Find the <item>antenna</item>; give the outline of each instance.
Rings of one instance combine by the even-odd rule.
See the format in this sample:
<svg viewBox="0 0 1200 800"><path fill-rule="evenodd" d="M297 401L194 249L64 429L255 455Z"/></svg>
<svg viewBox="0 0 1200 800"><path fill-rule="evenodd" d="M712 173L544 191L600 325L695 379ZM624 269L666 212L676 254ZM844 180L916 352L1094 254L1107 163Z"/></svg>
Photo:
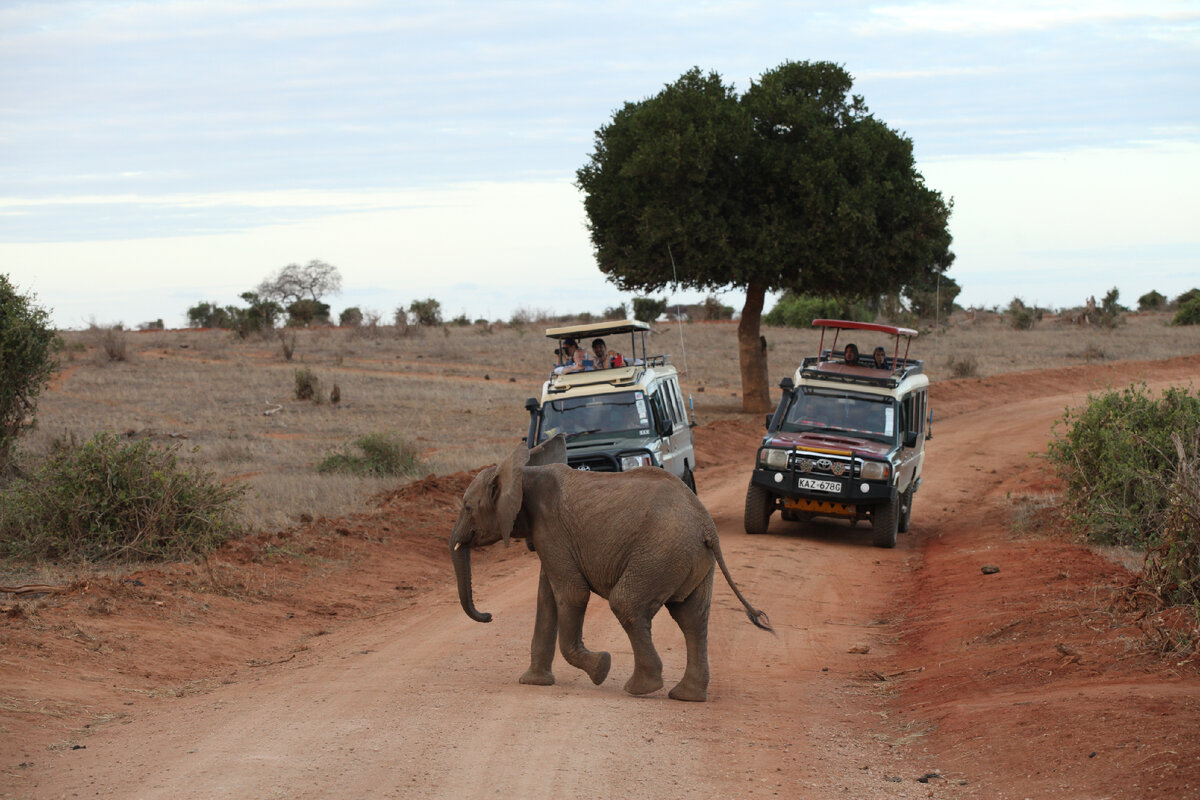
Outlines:
<svg viewBox="0 0 1200 800"><path fill-rule="evenodd" d="M681 343L681 354L683 365L683 374L687 374L686 349L684 343L680 306L677 301L677 324L679 331ZM670 246L668 243L668 252L672 267L673 277L673 281L678 291L678 285L676 267Z"/></svg>

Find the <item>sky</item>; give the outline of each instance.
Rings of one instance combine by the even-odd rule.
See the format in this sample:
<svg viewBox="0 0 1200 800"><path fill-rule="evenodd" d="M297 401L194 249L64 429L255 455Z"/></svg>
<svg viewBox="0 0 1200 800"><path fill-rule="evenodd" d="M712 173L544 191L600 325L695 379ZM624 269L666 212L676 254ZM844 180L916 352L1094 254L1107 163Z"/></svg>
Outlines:
<svg viewBox="0 0 1200 800"><path fill-rule="evenodd" d="M845 67L872 113L911 140L926 183L952 201L953 277L963 306L1006 306L1013 297L1048 308L1073 307L1116 287L1127 306L1152 289L1171 298L1200 283L1200 0L948 2L803 2L612 0L606 3L322 0L102 2L0 2L0 272L44 306L62 329L163 319L169 328L186 324L186 309L202 301L230 304L285 265L320 259L339 268L344 289L328 300L335 314L351 305L390 316L416 299L437 298L445 316L508 320L516 313L599 313L633 297L609 284L596 267L575 174L592 153L595 132L626 102L648 98L693 66L718 73L742 93L764 72L788 61L833 61ZM667 290L671 302L697 302L705 292ZM717 297L740 310L744 296L732 287Z"/></svg>

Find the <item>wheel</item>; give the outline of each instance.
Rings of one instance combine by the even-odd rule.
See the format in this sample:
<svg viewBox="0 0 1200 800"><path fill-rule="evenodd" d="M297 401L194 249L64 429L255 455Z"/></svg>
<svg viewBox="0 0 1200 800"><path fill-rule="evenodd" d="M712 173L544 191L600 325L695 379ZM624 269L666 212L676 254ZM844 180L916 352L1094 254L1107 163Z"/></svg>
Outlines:
<svg viewBox="0 0 1200 800"><path fill-rule="evenodd" d="M872 513L873 543L876 547L890 548L894 547L896 543L900 513L900 504L899 495L893 495L891 499L875 507Z"/></svg>
<svg viewBox="0 0 1200 800"><path fill-rule="evenodd" d="M752 482L747 489L744 522L744 527L747 534L755 535L766 533L774 504L773 498L766 489Z"/></svg>
<svg viewBox="0 0 1200 800"><path fill-rule="evenodd" d="M910 528L911 515L915 492L915 485L910 485L909 489L901 496L900 503L901 507L897 530L901 533L908 533Z"/></svg>

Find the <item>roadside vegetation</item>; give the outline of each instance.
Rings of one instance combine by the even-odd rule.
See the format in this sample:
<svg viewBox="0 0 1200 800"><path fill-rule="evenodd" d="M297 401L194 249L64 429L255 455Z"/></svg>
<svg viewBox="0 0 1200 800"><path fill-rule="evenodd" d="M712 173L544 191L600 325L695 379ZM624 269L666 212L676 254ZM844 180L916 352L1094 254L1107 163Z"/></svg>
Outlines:
<svg viewBox="0 0 1200 800"><path fill-rule="evenodd" d="M1065 504L1071 518L1092 542L1128 546L1146 554L1141 586L1164 606L1184 606L1200 617L1200 396L1185 388L1167 388L1156 398L1142 385L1091 397L1078 411L1069 410L1057 425L1047 453L1066 486Z"/></svg>
<svg viewBox="0 0 1200 800"><path fill-rule="evenodd" d="M346 447L325 457L317 466L317 471L322 473L341 472L357 475L371 475L380 477L397 476L414 477L425 471L426 467L419 459L417 450L407 443L398 435L371 433L357 438Z"/></svg>
<svg viewBox="0 0 1200 800"><path fill-rule="evenodd" d="M245 490L241 484L225 484L196 464L181 464L177 456L178 444L159 448L147 440L126 441L114 433L101 433L81 444L69 444L26 470L0 493L0 556L31 562L53 561L71 563L186 559L207 553L227 539L241 533L239 502Z"/></svg>

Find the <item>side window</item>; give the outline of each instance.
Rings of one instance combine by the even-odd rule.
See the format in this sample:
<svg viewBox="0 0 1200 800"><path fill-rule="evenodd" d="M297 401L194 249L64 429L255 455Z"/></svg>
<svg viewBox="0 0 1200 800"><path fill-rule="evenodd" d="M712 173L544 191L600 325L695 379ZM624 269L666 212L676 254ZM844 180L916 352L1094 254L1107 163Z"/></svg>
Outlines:
<svg viewBox="0 0 1200 800"><path fill-rule="evenodd" d="M663 401L663 397L664 393L659 385L658 390L649 395L650 404L655 418L655 427L657 428L659 423L670 419L666 406Z"/></svg>
<svg viewBox="0 0 1200 800"><path fill-rule="evenodd" d="M683 403L679 386L673 379L666 384L669 389L669 395L671 403L673 407L673 417L676 424L684 424L686 421L686 414Z"/></svg>
<svg viewBox="0 0 1200 800"><path fill-rule="evenodd" d="M927 407L927 391L923 391L917 394L918 400L915 423L916 421L916 430L923 435L926 429Z"/></svg>
<svg viewBox="0 0 1200 800"><path fill-rule="evenodd" d="M902 435L914 429L913 424L915 403L916 399L915 395L910 394L903 399L900 404L900 421L899 430Z"/></svg>

